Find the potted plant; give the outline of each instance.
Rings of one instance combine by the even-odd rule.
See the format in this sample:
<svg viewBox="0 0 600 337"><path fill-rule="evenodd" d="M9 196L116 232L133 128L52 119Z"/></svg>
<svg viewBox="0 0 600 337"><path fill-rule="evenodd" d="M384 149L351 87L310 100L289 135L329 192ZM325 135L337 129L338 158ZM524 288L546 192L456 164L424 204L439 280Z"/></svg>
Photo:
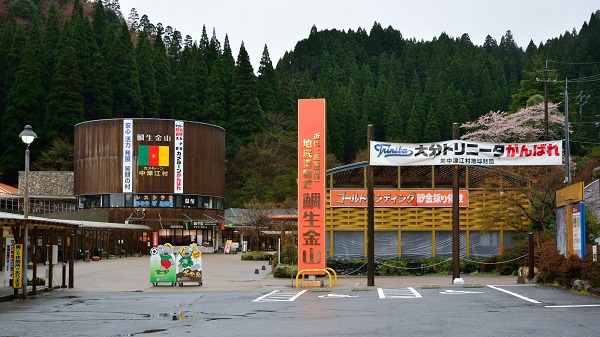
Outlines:
<svg viewBox="0 0 600 337"><path fill-rule="evenodd" d="M92 259L92 261L99 261L100 259L100 257L98 256L93 256Z"/></svg>

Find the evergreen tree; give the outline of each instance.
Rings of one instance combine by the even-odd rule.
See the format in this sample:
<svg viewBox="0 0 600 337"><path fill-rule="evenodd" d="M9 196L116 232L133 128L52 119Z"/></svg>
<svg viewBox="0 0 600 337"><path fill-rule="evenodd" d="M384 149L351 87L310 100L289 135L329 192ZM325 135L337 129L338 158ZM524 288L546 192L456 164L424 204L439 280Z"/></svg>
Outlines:
<svg viewBox="0 0 600 337"><path fill-rule="evenodd" d="M46 65L48 72L48 76L51 76L54 72L54 67L60 53L59 45L62 33L61 29L60 14L54 3L51 3L42 33L43 34L42 38L45 50L45 55ZM46 84L51 83L49 78L45 80ZM48 90L47 86L45 90Z"/></svg>
<svg viewBox="0 0 600 337"><path fill-rule="evenodd" d="M207 50L205 53L206 58L208 67L210 72L212 73L212 67L217 61L220 57L222 52L220 43L216 36L216 32L214 28L213 29L212 37L209 42ZM201 39L201 46L204 42Z"/></svg>
<svg viewBox="0 0 600 337"><path fill-rule="evenodd" d="M96 1L94 7L92 26L94 34L95 39L98 47L102 50L105 41L107 29L108 29L107 25L105 9L101 1Z"/></svg>
<svg viewBox="0 0 600 337"><path fill-rule="evenodd" d="M230 153L240 145L245 143L250 139L252 135L262 130L264 125L263 116L263 112L257 98L256 78L247 52L242 41L238 56L233 83L233 88L231 98L231 114L228 123L228 130L229 140L228 145Z"/></svg>
<svg viewBox="0 0 600 337"><path fill-rule="evenodd" d="M9 184L15 184L17 180L17 171L22 168L23 144L16 141L25 124L31 124L41 140L44 132L43 128L36 129L36 125L41 126L39 113L44 110L44 99L46 94L44 88L44 79L46 75L44 60L44 54L40 29L39 20L35 19L32 24L21 57L21 61L15 76L15 81L8 92L6 109L2 117L2 131L1 138L4 149L1 160L2 166L3 180ZM44 141L37 142L43 146Z"/></svg>
<svg viewBox="0 0 600 337"><path fill-rule="evenodd" d="M257 82L257 95L262 109L266 112L271 112L275 111L277 103L276 94L276 89L277 83L276 74L270 58L267 46L265 44L258 71L259 74Z"/></svg>
<svg viewBox="0 0 600 337"><path fill-rule="evenodd" d="M214 66L208 79L205 94L204 108L201 116L201 120L218 125L225 126L227 118L227 94L225 82L226 82L228 77L225 70L225 62L219 59Z"/></svg>
<svg viewBox="0 0 600 337"><path fill-rule="evenodd" d="M423 136L422 138L423 142L429 142L427 143L433 142L442 141L438 125L438 115L434 108L431 104L424 128Z"/></svg>
<svg viewBox="0 0 600 337"><path fill-rule="evenodd" d="M198 111L199 113L198 97L194 73L194 62L191 48L185 48L181 55L180 63L173 81L174 89L174 118L179 119L195 121L199 120Z"/></svg>
<svg viewBox="0 0 600 337"><path fill-rule="evenodd" d="M409 118L407 122L407 127L405 137L407 142L411 143L415 143L421 141L421 135L420 131L422 126L418 113L415 107L413 106L410 113Z"/></svg>
<svg viewBox="0 0 600 337"><path fill-rule="evenodd" d="M127 25L123 23L118 33L113 40L109 48L106 61L109 65L109 69L110 81L112 85L113 97L113 118L134 117L143 117L142 112L141 92L138 71L133 48Z"/></svg>
<svg viewBox="0 0 600 337"><path fill-rule="evenodd" d="M153 57L148 36L146 31L141 31L138 37L138 43L135 50L136 52L136 59L139 69L143 69L139 73L139 79L142 104L142 116L148 118L158 118L159 116L160 98L157 89L157 85L153 63Z"/></svg>
<svg viewBox="0 0 600 337"><path fill-rule="evenodd" d="M343 161L346 156L345 140L344 133L345 124L343 122L344 110L344 103L346 99L346 88L342 85L338 85L334 94L328 102L327 105L326 123L327 135L327 152L334 155L338 160Z"/></svg>
<svg viewBox="0 0 600 337"><path fill-rule="evenodd" d="M159 96L160 105L159 108L159 114L160 118L168 119L173 118L172 91L171 93L172 85L172 79L170 66L167 57L166 49L162 39L162 30L158 24L157 34L153 46L153 67L155 71L155 77L157 84L157 92Z"/></svg>
<svg viewBox="0 0 600 337"><path fill-rule="evenodd" d="M47 100L48 102L46 116L44 123L47 139L54 139L65 135L71 143L74 136L74 126L79 123L85 121L84 111L83 80L78 66L77 66L75 49L70 45L65 45L56 65L56 71L52 77L50 89Z"/></svg>
<svg viewBox="0 0 600 337"><path fill-rule="evenodd" d="M363 144L366 144L366 138L358 139L354 137L358 128L366 128L366 126L357 125L358 120L355 102L354 101L354 95L351 89L349 87L346 91L345 99L342 106L344 118L336 122L343 124L344 130L342 134L343 137L345 154L343 158L344 162L349 163L353 160L359 148L364 148Z"/></svg>
<svg viewBox="0 0 600 337"><path fill-rule="evenodd" d="M289 77L290 76L286 76L280 80L277 98L277 106L276 110L281 114L288 116L297 116L297 100L300 96L296 88L293 84Z"/></svg>
<svg viewBox="0 0 600 337"><path fill-rule="evenodd" d="M384 126L385 130L385 140L388 141L398 142L402 139L404 132L404 125L401 113L399 108L395 101L388 101L385 108L385 122ZM402 95L407 97L406 92Z"/></svg>
<svg viewBox="0 0 600 337"><path fill-rule="evenodd" d="M362 101L364 106L362 107L363 113L366 116L368 124L373 124L377 128L381 128L382 123L379 120L378 97L374 88L368 85L363 95Z"/></svg>
<svg viewBox="0 0 600 337"><path fill-rule="evenodd" d="M207 53L207 52L209 48L209 41L206 30L206 26L204 25L203 25L200 42L199 45L200 49L203 53Z"/></svg>
<svg viewBox="0 0 600 337"><path fill-rule="evenodd" d="M8 92L15 80L15 75L19 64L21 53L21 49L26 39L23 31L20 25L17 25L11 11L9 11L0 29L0 115L3 115L6 108ZM0 149L3 149L3 145L0 143Z"/></svg>
<svg viewBox="0 0 600 337"><path fill-rule="evenodd" d="M196 86L196 91L198 98L198 103L200 108L204 105L205 97L205 93L207 85L209 74L204 53L196 44L192 48L194 60L193 64L194 74ZM198 118L202 117L199 110Z"/></svg>
<svg viewBox="0 0 600 337"><path fill-rule="evenodd" d="M108 67L101 53L97 52L92 57L92 66L90 71L89 92L91 98L89 102L90 106L86 110L85 120L108 119L112 117L112 93L111 84L109 80Z"/></svg>

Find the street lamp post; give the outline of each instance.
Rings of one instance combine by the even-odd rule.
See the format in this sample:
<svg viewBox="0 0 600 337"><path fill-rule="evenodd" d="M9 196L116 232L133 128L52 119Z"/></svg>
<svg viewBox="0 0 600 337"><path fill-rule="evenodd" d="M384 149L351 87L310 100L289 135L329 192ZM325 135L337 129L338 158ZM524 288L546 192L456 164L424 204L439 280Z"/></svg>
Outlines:
<svg viewBox="0 0 600 337"><path fill-rule="evenodd" d="M24 260L24 264L22 276L22 283L23 289L22 298L26 300L27 294L27 273L28 251L27 247L28 241L28 226L29 200L29 169L30 155L29 146L37 136L33 131L31 125L26 125L19 136L27 146L25 153L25 178L24 201L24 227L23 244L24 250L23 254ZM35 262L32 267L35 268ZM32 280L34 283L36 280Z"/></svg>

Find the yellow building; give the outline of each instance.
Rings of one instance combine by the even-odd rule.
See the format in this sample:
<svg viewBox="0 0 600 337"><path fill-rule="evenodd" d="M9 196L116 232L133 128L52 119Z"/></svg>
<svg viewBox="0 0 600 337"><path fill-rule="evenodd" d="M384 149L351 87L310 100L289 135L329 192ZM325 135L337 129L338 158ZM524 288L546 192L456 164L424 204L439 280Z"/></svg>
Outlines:
<svg viewBox="0 0 600 337"><path fill-rule="evenodd" d="M452 257L452 166L416 166L394 167L374 166L375 219L375 255L376 259L447 257ZM460 166L459 186L461 196L460 219L460 257L488 257L500 254L515 243L514 237L522 231L529 229L530 221L520 210L530 207L527 192L530 185L528 180L503 171L482 166ZM326 243L328 257L339 259L364 258L367 254L367 242L366 173L367 161L327 170Z"/></svg>

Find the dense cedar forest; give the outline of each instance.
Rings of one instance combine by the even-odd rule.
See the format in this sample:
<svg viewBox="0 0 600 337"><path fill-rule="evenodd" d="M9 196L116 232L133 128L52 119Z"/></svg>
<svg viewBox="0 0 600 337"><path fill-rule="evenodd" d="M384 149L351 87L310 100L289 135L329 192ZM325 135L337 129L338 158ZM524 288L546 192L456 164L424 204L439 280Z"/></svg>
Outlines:
<svg viewBox="0 0 600 337"><path fill-rule="evenodd" d="M231 47L227 36L221 41L204 27L199 37L183 36L166 23L154 23L134 10L123 14L117 0L87 1L77 0L0 0L0 112L1 118L0 149L0 181L16 186L17 172L23 169L25 145L17 138L25 124L31 124L38 138L31 148L33 170L73 170L73 125L86 120L131 117L178 119L210 123L226 128L226 153L227 207L241 207L249 200L282 204L291 203L296 197L296 138L297 98L327 98L328 167L354 162L366 146L366 125L374 124L376 140L411 142L427 142L451 139L451 123L472 121L491 111L514 112L526 107L530 98L544 94L544 77L548 75L548 101L558 103L563 114L565 88L568 92L572 153L576 159L588 156L600 142L600 48L600 11L590 14L590 20L558 37L545 41L531 41L525 49L517 46L510 30L498 40L488 35L485 41L471 41L467 34L455 38L442 33L431 41L405 40L399 30L374 23L372 27L345 31L311 29L307 38L298 42L293 50L274 63L265 44L260 64L253 66L244 45Z"/></svg>

